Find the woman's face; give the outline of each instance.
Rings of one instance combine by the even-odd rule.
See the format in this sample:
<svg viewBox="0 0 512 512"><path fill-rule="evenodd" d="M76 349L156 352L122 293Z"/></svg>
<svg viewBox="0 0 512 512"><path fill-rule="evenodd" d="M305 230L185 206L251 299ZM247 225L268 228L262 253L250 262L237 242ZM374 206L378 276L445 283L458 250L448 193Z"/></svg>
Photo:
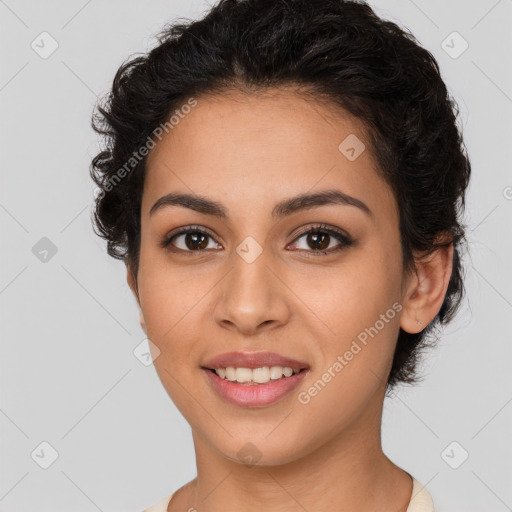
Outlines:
<svg viewBox="0 0 512 512"><path fill-rule="evenodd" d="M302 98L285 89L270 94L250 97L237 92L215 97L197 97L197 103L157 144L148 157L141 213L141 238L138 295L148 338L159 348L154 364L165 389L205 446L228 459L240 461L246 450L257 452L260 463L273 465L291 461L344 434L364 443L377 435L383 398L400 325L403 290L398 208L390 188L377 174L362 124L350 116ZM274 403L258 406L240 406L219 395L202 365L215 356L233 351L250 352L270 351L308 364L295 389ZM184 204L164 204L150 212L156 201L170 193L198 196L221 205L226 217L198 211ZM301 208L273 208L297 196L312 195L329 190L355 198L355 202L294 202ZM186 226L194 226L195 234L177 234L165 248L162 242ZM324 229L341 233L352 242L344 242Z"/></svg>

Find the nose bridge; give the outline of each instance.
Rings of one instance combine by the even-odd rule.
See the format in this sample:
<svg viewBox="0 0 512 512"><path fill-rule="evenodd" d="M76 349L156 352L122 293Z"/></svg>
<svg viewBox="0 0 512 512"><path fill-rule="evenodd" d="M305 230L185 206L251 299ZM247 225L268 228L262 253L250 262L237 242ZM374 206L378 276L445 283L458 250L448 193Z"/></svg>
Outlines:
<svg viewBox="0 0 512 512"><path fill-rule="evenodd" d="M260 326L285 322L288 314L288 309L282 283L276 278L269 251L265 251L255 240L247 237L236 249L231 256L232 269L223 281L221 297L215 311L216 321L224 325L229 325L247 333L252 333Z"/></svg>

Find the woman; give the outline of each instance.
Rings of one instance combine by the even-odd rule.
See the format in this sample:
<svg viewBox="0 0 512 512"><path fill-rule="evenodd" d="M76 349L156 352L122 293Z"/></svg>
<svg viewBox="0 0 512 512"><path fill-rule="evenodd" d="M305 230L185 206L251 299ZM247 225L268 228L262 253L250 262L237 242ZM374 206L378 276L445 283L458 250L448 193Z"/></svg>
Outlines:
<svg viewBox="0 0 512 512"><path fill-rule="evenodd" d="M471 169L456 122L456 105L447 92L434 57L405 30L378 17L367 4L338 0L220 0L203 19L165 27L154 50L123 64L116 74L111 92L92 124L106 139L105 148L92 161L91 175L99 189L94 212L97 233L108 241L108 254L125 262L128 282L140 308L142 329L147 333L156 370L167 393L192 427L198 477L149 508L150 512L167 510L322 511L326 510L419 512L434 511L431 495L414 477L391 461L381 449L381 422L384 397L399 383L415 383L420 352L432 338L435 328L452 320L463 294L461 257L465 234L461 219Z"/></svg>

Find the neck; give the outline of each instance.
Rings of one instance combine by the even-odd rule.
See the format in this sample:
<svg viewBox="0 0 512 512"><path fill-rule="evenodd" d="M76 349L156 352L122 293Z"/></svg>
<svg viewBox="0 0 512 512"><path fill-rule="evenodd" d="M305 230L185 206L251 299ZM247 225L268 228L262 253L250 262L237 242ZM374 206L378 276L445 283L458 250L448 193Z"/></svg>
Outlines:
<svg viewBox="0 0 512 512"><path fill-rule="evenodd" d="M317 439L317 446L300 447L304 453L294 452L287 463L249 465L228 458L212 448L211 444L194 429L193 434L197 463L197 477L187 485L187 489L181 496L179 506L187 510L192 507L203 512L218 512L228 510L283 512L302 510L327 510L376 512L387 509L396 512L406 512L412 493L412 480L408 474L390 461L382 451L380 431L382 408L382 397L376 397L380 407L369 406L366 413L325 442Z"/></svg>

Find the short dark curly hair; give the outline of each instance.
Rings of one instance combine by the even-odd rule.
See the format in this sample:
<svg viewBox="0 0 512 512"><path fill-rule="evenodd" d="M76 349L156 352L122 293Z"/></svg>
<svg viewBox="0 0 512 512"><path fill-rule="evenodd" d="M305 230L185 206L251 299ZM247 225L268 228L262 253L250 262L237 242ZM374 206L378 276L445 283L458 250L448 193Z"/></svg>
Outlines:
<svg viewBox="0 0 512 512"><path fill-rule="evenodd" d="M400 231L404 271L415 269L413 251L421 251L428 255L447 242L446 233L453 244L453 269L443 304L434 320L420 333L408 333L400 329L391 370L387 382L387 392L400 382L411 384L418 382L417 365L421 351L437 342L435 328L450 321L459 307L464 291L461 247L465 242L465 228L461 220L471 168L462 136L462 128L457 127L458 106L448 93L434 56L421 46L408 30L377 16L367 3L345 0L220 0L200 20L181 19L165 26L157 36L158 44L149 52L126 60L117 71L111 91L99 102L92 116L92 127L105 141L104 148L92 160L90 174L99 190L94 202L93 221L96 234L106 239L108 254L129 264L136 280L140 246L140 211L144 182L146 155L139 149L153 143L158 130L188 99L235 89L250 93L289 85L317 100L325 100L362 120L381 174L394 192L400 215Z"/></svg>

